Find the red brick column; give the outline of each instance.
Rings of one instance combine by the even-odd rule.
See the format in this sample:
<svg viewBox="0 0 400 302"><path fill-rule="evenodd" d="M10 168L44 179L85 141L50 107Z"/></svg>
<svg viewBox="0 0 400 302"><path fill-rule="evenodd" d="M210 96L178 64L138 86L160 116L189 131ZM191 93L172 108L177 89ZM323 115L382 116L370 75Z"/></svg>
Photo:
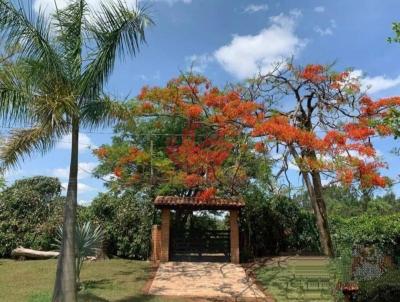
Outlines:
<svg viewBox="0 0 400 302"><path fill-rule="evenodd" d="M237 210L230 210L230 235L231 255L231 262L237 264L239 263L239 236L238 217L239 211Z"/></svg>
<svg viewBox="0 0 400 302"><path fill-rule="evenodd" d="M161 220L161 249L160 260L161 262L165 262L169 261L169 251L170 231L170 210L168 209L162 209Z"/></svg>
<svg viewBox="0 0 400 302"><path fill-rule="evenodd" d="M151 235L152 233L152 246L151 261L158 261L160 260L161 248L161 229L160 225L153 225Z"/></svg>

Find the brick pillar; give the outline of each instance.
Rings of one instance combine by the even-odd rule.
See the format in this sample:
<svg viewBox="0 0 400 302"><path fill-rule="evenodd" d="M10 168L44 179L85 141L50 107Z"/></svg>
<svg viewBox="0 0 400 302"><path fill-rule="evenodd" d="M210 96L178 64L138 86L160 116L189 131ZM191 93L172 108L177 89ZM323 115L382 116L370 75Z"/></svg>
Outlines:
<svg viewBox="0 0 400 302"><path fill-rule="evenodd" d="M160 260L161 248L161 226L159 225L153 225L151 233L152 235L152 246L151 261L158 261Z"/></svg>
<svg viewBox="0 0 400 302"><path fill-rule="evenodd" d="M239 236L238 217L239 211L237 210L230 210L230 241L231 249L230 247L231 253L231 262L237 264L239 263Z"/></svg>
<svg viewBox="0 0 400 302"><path fill-rule="evenodd" d="M165 262L169 261L169 251L170 231L170 210L168 209L162 209L161 220L161 249L160 260L161 262Z"/></svg>

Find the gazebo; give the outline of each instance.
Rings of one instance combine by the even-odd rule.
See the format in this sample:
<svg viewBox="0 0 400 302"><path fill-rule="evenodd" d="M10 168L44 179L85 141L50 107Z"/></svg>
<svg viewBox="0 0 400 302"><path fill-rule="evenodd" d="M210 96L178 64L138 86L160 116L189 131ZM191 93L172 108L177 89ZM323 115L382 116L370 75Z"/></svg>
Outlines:
<svg viewBox="0 0 400 302"><path fill-rule="evenodd" d="M152 260L157 261L166 262L171 260L170 247L170 235L171 237L170 226L171 210L176 210L180 209L196 211L203 210L220 210L229 211L229 224L230 228L229 232L230 252L230 261L233 263L239 263L239 235L238 218L240 209L244 207L244 201L239 199L211 198L205 201L196 197L162 196L158 196L154 201L155 207L161 210L161 226L157 225L153 226L152 233Z"/></svg>

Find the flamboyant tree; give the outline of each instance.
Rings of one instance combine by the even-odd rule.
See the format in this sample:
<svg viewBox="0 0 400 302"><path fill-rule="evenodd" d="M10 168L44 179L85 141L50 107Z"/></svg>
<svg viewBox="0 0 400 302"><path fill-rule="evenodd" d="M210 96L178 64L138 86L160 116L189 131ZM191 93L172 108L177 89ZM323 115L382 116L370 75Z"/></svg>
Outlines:
<svg viewBox="0 0 400 302"><path fill-rule="evenodd" d="M377 158L372 139L377 135L388 135L391 131L382 125L374 127L372 121L378 112L367 113L371 107L371 100L361 92L358 80L353 77L350 71L346 71L338 73L331 70L329 66L315 65L308 65L304 68L296 67L291 64L281 64L271 73L260 76L252 82L249 88L249 93L254 96L267 107L268 118L256 125L252 131L252 135L259 138L267 150L273 149L279 155L283 167L278 174L286 172L290 163L296 165L306 188L314 211L322 250L327 256L333 256L333 248L329 230L326 208L323 192L322 181L330 178L336 181L349 185L356 183L363 189L374 187L386 187L389 183L388 179L379 175L379 170L386 165Z"/></svg>
<svg viewBox="0 0 400 302"><path fill-rule="evenodd" d="M389 180L378 173L386 165L378 159L372 143L375 136L392 134L391 128L377 124L380 110L374 108L384 101L374 102L360 92L358 81L354 79L349 71L338 73L332 71L327 66L309 65L304 68L295 67L291 64L283 64L270 73L259 77L242 86L231 86L225 90L217 89L205 78L191 74L172 80L164 87L144 87L138 97L138 104L135 109L135 114L147 118L154 118L154 123L161 123L162 119L178 119L182 122L178 133L163 133L167 138L164 147L166 163L163 172L156 164L152 149L132 147L118 157L106 147L98 149L96 154L106 162L111 161L117 178L133 181L145 180L146 175L154 178L156 174L167 182L178 184L205 200L217 194L240 195L240 184L245 184L253 173L242 164L249 153L261 163L265 158L274 159L283 166L277 173L278 178L287 172L289 164L296 165L306 187L315 214L322 252L329 256L333 254L322 184L325 177L349 185L357 183L361 188L384 187L389 184Z"/></svg>
<svg viewBox="0 0 400 302"><path fill-rule="evenodd" d="M252 112L259 106L253 102L244 102L239 93L232 91L224 92L212 86L206 78L189 74L170 81L165 87L143 88L138 98L138 102L134 110L136 122L129 121L119 126L120 138L115 138L112 146L104 146L95 151L101 162L98 172L101 176L112 170L119 187L148 184L156 186L162 191L160 184L177 194L196 196L205 201L216 194L237 195L256 169L250 167L256 158L250 152L249 134L244 132L245 126L255 122ZM128 139L126 130L132 134ZM134 124L135 130L131 129Z"/></svg>

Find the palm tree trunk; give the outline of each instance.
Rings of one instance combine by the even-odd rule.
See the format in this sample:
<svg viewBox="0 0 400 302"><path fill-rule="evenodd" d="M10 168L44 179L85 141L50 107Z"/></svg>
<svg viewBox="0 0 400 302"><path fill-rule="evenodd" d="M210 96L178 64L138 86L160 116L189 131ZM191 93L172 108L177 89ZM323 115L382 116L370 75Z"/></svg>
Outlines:
<svg viewBox="0 0 400 302"><path fill-rule="evenodd" d="M77 296L76 274L75 253L76 216L77 202L78 161L79 131L79 120L75 117L72 121L72 136L71 157L69 179L66 201L64 210L63 233L62 249L58 260L56 278L53 294L52 302L77 302Z"/></svg>

